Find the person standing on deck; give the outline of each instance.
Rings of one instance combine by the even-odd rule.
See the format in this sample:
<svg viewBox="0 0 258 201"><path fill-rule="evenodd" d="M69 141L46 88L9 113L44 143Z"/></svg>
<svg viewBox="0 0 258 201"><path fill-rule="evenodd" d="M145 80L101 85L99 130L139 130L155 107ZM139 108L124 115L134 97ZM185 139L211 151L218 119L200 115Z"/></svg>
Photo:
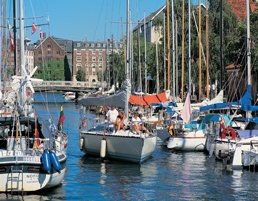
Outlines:
<svg viewBox="0 0 258 201"><path fill-rule="evenodd" d="M112 106L111 109L109 109L106 115L106 118L105 116L106 121L113 123L115 122L118 115L118 112L114 106Z"/></svg>

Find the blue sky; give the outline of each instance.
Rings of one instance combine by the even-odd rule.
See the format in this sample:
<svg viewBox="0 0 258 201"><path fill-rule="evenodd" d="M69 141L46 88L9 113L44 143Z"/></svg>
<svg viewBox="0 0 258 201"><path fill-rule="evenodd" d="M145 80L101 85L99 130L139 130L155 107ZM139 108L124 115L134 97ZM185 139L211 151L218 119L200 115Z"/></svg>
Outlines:
<svg viewBox="0 0 258 201"><path fill-rule="evenodd" d="M27 36L33 42L39 39L39 28L48 35L49 35L66 39L77 40L98 41L96 40L104 41L111 37L113 33L115 39L119 40L122 36L122 26L125 33L125 24L121 24L120 21L125 22L126 18L126 0L24 0L25 10L25 16L27 19L25 25L30 26L33 21L37 24L43 24L47 22L48 16L50 20L50 25L48 26L37 27L37 32L32 35L31 32L31 28L27 28ZM130 6L132 13L132 19L133 23L143 19L144 15L147 16L164 5L165 5L166 0L130 0ZM11 5L10 5L12 1L7 1L7 14ZM192 4L198 4L198 0L192 0ZM44 16L36 18L33 19L33 16ZM9 13L7 17L12 17ZM205 4L205 0L201 1ZM12 21L8 22L12 25Z"/></svg>

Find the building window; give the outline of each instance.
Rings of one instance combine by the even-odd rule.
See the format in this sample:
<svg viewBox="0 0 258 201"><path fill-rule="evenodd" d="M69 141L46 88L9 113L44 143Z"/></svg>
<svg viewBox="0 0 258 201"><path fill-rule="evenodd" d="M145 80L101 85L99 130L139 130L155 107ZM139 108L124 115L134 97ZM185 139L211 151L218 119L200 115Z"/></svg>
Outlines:
<svg viewBox="0 0 258 201"><path fill-rule="evenodd" d="M87 64L85 64L85 67L88 68L90 66Z"/></svg>
<svg viewBox="0 0 258 201"><path fill-rule="evenodd" d="M94 57L92 57L92 61L95 62L96 60L96 58Z"/></svg>
<svg viewBox="0 0 258 201"><path fill-rule="evenodd" d="M48 62L48 67L51 68L51 64L49 63Z"/></svg>
<svg viewBox="0 0 258 201"><path fill-rule="evenodd" d="M82 45L79 43L78 42L76 46L79 47Z"/></svg>
<svg viewBox="0 0 258 201"><path fill-rule="evenodd" d="M100 63L99 68L102 68L102 64L101 65Z"/></svg>
<svg viewBox="0 0 258 201"><path fill-rule="evenodd" d="M77 69L78 68L81 68L82 67L81 63L80 63L76 64Z"/></svg>
<svg viewBox="0 0 258 201"><path fill-rule="evenodd" d="M38 54L41 55L42 53L41 49L40 51L39 49Z"/></svg>
<svg viewBox="0 0 258 201"><path fill-rule="evenodd" d="M77 50L77 55L81 55L81 50Z"/></svg>
<svg viewBox="0 0 258 201"><path fill-rule="evenodd" d="M106 44L104 42L103 47L104 48L106 48Z"/></svg>
<svg viewBox="0 0 258 201"><path fill-rule="evenodd" d="M102 62L102 57L99 57L99 62Z"/></svg>
<svg viewBox="0 0 258 201"><path fill-rule="evenodd" d="M92 42L91 47L94 47L94 44Z"/></svg>
<svg viewBox="0 0 258 201"><path fill-rule="evenodd" d="M92 50L92 54L95 55L96 54L96 50Z"/></svg>
<svg viewBox="0 0 258 201"><path fill-rule="evenodd" d="M42 59L43 58L38 58L38 62L39 60L41 63Z"/></svg>
<svg viewBox="0 0 258 201"><path fill-rule="evenodd" d="M77 56L76 59L77 62L81 62L81 56Z"/></svg>
<svg viewBox="0 0 258 201"><path fill-rule="evenodd" d="M98 43L97 46L98 48L102 46Z"/></svg>
<svg viewBox="0 0 258 201"><path fill-rule="evenodd" d="M51 55L51 51L47 51L47 55Z"/></svg>
<svg viewBox="0 0 258 201"><path fill-rule="evenodd" d="M51 48L51 44L47 44L47 48Z"/></svg>
<svg viewBox="0 0 258 201"><path fill-rule="evenodd" d="M92 65L92 68L95 68L96 66L96 64L94 62Z"/></svg>
<svg viewBox="0 0 258 201"><path fill-rule="evenodd" d="M99 55L102 55L102 50L99 50Z"/></svg>
<svg viewBox="0 0 258 201"><path fill-rule="evenodd" d="M93 70L92 75L96 76L94 75L96 74L95 71L94 72Z"/></svg>
<svg viewBox="0 0 258 201"><path fill-rule="evenodd" d="M60 61L60 58L56 58L56 61Z"/></svg>
<svg viewBox="0 0 258 201"><path fill-rule="evenodd" d="M60 55L60 50L57 50L56 53L58 55Z"/></svg>

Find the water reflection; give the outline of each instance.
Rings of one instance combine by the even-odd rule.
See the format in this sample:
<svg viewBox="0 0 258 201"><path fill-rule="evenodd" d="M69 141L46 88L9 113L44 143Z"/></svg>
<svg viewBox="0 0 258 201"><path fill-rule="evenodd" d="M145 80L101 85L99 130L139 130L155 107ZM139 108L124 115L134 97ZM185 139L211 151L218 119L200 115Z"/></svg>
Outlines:
<svg viewBox="0 0 258 201"><path fill-rule="evenodd" d="M0 201L21 201L19 200L26 201L47 201L45 200L54 201L65 200L65 191L62 185L59 186L55 188L47 189L36 192L31 192L23 195L14 195L2 193L0 195Z"/></svg>

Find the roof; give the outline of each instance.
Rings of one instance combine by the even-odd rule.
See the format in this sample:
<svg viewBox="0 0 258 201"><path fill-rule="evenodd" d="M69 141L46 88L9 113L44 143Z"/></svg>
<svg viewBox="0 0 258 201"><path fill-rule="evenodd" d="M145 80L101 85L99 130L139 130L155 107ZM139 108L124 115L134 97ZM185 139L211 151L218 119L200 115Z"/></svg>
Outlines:
<svg viewBox="0 0 258 201"><path fill-rule="evenodd" d="M166 5L163 6L157 10L155 11L145 18L145 23L149 23L147 22L151 21L161 13L166 7ZM141 27L144 22L144 19L142 19L133 30L133 32L139 28L140 27Z"/></svg>
<svg viewBox="0 0 258 201"><path fill-rule="evenodd" d="M231 5L232 12L237 16L239 22L240 21L244 21L246 18L246 0L228 0L228 4ZM255 11L257 8L258 10L258 2L251 1L249 2L250 4L250 11L251 13Z"/></svg>

